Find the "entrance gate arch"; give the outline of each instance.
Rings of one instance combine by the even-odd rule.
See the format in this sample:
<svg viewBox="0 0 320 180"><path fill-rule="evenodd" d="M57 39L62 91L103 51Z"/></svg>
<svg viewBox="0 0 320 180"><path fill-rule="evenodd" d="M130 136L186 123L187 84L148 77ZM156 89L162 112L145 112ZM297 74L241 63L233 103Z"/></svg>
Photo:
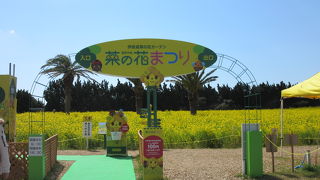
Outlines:
<svg viewBox="0 0 320 180"><path fill-rule="evenodd" d="M225 54L221 54L217 53L217 62L210 66L209 68L213 68L222 70L228 73L234 77L238 82L252 86L257 85L257 84L256 80L254 76L247 66L246 66L237 59L232 57Z"/></svg>
<svg viewBox="0 0 320 180"><path fill-rule="evenodd" d="M214 68L222 70L228 73L234 77L238 82L249 85L249 86L253 86L257 85L256 79L255 78L250 70L242 63L238 60L230 56L223 54L217 54L217 61L208 68ZM155 121L152 123L156 126L151 128L160 128L160 123L159 123ZM46 86L45 84L42 84L38 82L38 80L37 79L34 83L35 86L39 85ZM153 119L157 120L156 113L151 112L149 108L148 113L149 114L155 114L155 116ZM69 54L69 57L72 58L76 55L74 54ZM31 87L31 92L33 92L35 87ZM154 111L156 112L156 106L152 106L154 107ZM176 62L174 61L170 61L171 63ZM157 134L162 134L162 132L160 133L157 132ZM152 134L148 135L151 136L155 136ZM159 125L159 127L157 126L155 125ZM149 103L146 104L150 104L150 101ZM43 76L38 76L41 77ZM162 153L161 156L162 158Z"/></svg>

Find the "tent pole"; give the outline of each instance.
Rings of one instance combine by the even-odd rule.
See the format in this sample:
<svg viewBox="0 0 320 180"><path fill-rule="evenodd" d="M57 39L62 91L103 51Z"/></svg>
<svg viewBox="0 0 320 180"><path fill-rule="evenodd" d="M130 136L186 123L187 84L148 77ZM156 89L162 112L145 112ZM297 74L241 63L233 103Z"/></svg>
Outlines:
<svg viewBox="0 0 320 180"><path fill-rule="evenodd" d="M280 102L281 100L280 109L281 109L280 112L280 125L281 131L280 144L281 148L280 152L280 156L282 157L282 153L283 141L283 98L281 98Z"/></svg>

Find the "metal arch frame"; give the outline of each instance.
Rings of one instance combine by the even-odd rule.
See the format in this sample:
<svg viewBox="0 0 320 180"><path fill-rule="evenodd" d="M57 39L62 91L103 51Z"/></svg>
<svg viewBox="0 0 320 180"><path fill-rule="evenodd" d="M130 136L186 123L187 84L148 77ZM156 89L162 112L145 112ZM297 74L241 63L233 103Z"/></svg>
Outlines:
<svg viewBox="0 0 320 180"><path fill-rule="evenodd" d="M257 82L251 71L242 63L237 59L227 55L217 53L217 62L209 67L209 68L213 68L220 69L230 74L239 82L250 85L254 86L253 85L257 86ZM246 75L250 81L248 82L243 81L243 80L241 77L244 75ZM232 70L236 67L239 67L242 71L239 73L238 73ZM229 61L231 65L227 67L223 66L224 65L223 61Z"/></svg>
<svg viewBox="0 0 320 180"><path fill-rule="evenodd" d="M30 91L31 96L29 102L29 134L32 134L33 132L33 123L41 123L41 127L42 127L41 133L44 134L45 130L45 109L44 111L45 105L44 92L42 92L42 96L40 95L35 95L34 93L38 85L40 85L44 87L48 87L48 85L50 82L50 81L54 79L50 74L48 79L49 79L46 83L39 82L42 76L43 77L45 75L40 72L43 70L40 70L40 71L36 76L31 86ZM41 99L40 101L42 102L44 106L40 108L36 108L32 107L31 100L33 98L38 98L38 100ZM41 111L41 120L34 120L33 117L32 113L37 111ZM66 55L71 59L77 54L75 53L71 53L71 54Z"/></svg>
<svg viewBox="0 0 320 180"><path fill-rule="evenodd" d="M44 76L40 71L35 78L30 89L30 92L31 96L29 102L29 134L33 134L33 123L41 123L40 127L41 126L42 127L41 132L43 135L45 131L45 109L44 111L45 105L45 100L43 94L42 92L42 96L38 95L35 95L34 93L38 84L44 87L48 87L48 85L51 79L53 79L54 78L50 76L49 81L46 82L46 84L39 82L40 78ZM32 107L32 98L38 98L38 101L41 99L40 101L43 103L43 107L39 108ZM41 112L41 120L35 120L34 121L32 113L35 112Z"/></svg>
<svg viewBox="0 0 320 180"><path fill-rule="evenodd" d="M55 79L51 76L49 76L49 81L44 84L40 82L39 81L42 76L43 76L45 75L41 73L41 70L37 75L32 84L32 85L30 89L30 93L33 97L37 97L38 98L44 99L44 97L43 96L35 95L34 94L35 88L36 90L37 85L40 85L44 87L48 87L49 82L53 79Z"/></svg>
<svg viewBox="0 0 320 180"><path fill-rule="evenodd" d="M251 71L242 63L237 59L228 55L219 53L217 53L217 62L207 68L214 68L222 70L229 73L230 74L239 82L253 86L257 86L257 82L256 79ZM55 78L49 76L49 80L46 84L46 85L39 82L40 78L45 74L41 74L41 70L37 75L31 86L30 91L30 92L33 98L34 97L41 98L43 103L44 101L44 97L42 96L38 96L33 94L35 90L37 85L40 85L46 87L51 80ZM241 77L244 75L246 75L250 81L246 83ZM75 58L76 53L71 53L67 55L71 60L74 56ZM242 71L238 73L232 70L236 67L239 67ZM224 65L223 61L228 61L232 65L228 66L222 66ZM29 108L31 105L30 103Z"/></svg>

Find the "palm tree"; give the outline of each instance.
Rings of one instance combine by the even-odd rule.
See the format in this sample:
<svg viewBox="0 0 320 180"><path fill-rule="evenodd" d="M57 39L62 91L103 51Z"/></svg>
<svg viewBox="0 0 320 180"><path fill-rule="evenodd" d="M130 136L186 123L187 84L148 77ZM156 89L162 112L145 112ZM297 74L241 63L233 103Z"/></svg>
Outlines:
<svg viewBox="0 0 320 180"><path fill-rule="evenodd" d="M135 101L136 113L140 115L141 109L143 106L143 100L144 88L140 79L139 78L135 79L137 78L127 78L128 80L134 84L133 90L135 95Z"/></svg>
<svg viewBox="0 0 320 180"><path fill-rule="evenodd" d="M76 76L78 78L83 77L90 80L94 80L88 75L94 74L95 76L95 73L86 69L72 61L71 60L68 56L62 55L58 55L53 58L48 60L47 60L46 64L41 67L41 73L49 75L51 78L55 78L61 75L62 75L62 78L64 86L64 93L65 97L64 101L65 105L65 111L66 113L70 113L71 105L71 101L72 87L74 79Z"/></svg>
<svg viewBox="0 0 320 180"><path fill-rule="evenodd" d="M177 83L181 85L187 90L188 94L188 98L190 110L191 115L195 115L197 111L197 107L199 96L199 90L206 84L216 80L219 76L209 76L212 74L217 70L215 69L206 74L204 70L200 71L190 74L178 76L173 77L173 80L169 80L169 82Z"/></svg>

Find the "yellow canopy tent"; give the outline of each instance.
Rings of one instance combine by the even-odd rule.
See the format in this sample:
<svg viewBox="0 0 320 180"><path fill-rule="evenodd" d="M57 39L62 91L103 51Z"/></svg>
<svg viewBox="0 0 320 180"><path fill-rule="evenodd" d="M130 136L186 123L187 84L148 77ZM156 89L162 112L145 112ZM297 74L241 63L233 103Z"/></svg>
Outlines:
<svg viewBox="0 0 320 180"><path fill-rule="evenodd" d="M281 98L288 98L297 97L315 99L320 99L320 72L310 78L298 84L287 89L281 91Z"/></svg>
<svg viewBox="0 0 320 180"><path fill-rule="evenodd" d="M286 98L291 98L296 97L303 98L316 99L320 99L320 72L319 72L310 78L298 84L287 89L282 90L281 93L281 112L280 116L281 132L281 146L282 148L283 132L283 100Z"/></svg>

